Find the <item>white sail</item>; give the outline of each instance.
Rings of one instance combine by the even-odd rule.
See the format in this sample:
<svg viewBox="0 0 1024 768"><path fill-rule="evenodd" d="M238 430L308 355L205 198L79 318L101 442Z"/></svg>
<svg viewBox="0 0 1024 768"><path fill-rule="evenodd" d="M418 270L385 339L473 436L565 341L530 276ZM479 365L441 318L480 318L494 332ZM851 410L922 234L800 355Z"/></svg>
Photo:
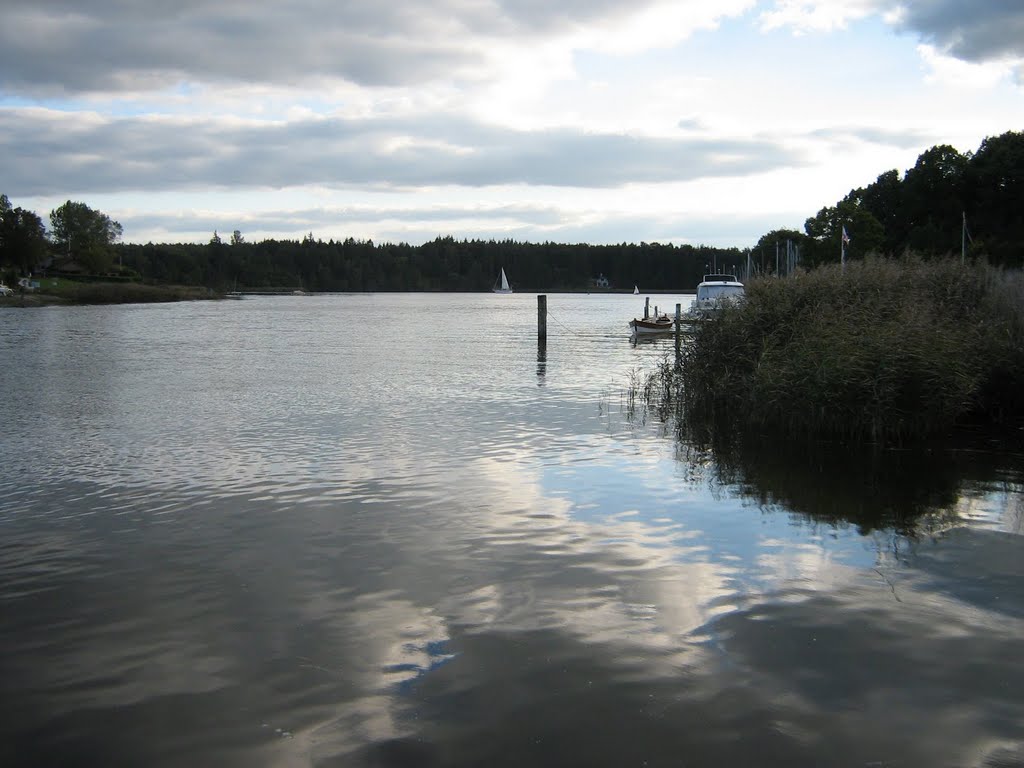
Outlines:
<svg viewBox="0 0 1024 768"><path fill-rule="evenodd" d="M638 286L635 285L634 288L633 294L636 295L640 294L639 293Z"/></svg>
<svg viewBox="0 0 1024 768"><path fill-rule="evenodd" d="M498 282L492 292L499 293L511 293L512 291L503 268L501 268L500 277Z"/></svg>

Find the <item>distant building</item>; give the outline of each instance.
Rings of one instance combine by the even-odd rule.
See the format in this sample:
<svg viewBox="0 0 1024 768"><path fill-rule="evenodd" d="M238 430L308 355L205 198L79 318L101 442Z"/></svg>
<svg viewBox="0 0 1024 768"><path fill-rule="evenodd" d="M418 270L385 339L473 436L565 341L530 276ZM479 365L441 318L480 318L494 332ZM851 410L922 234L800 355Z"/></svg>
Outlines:
<svg viewBox="0 0 1024 768"><path fill-rule="evenodd" d="M593 287L596 288L606 289L610 287L610 283L608 279L601 273L598 277L593 279L592 282Z"/></svg>

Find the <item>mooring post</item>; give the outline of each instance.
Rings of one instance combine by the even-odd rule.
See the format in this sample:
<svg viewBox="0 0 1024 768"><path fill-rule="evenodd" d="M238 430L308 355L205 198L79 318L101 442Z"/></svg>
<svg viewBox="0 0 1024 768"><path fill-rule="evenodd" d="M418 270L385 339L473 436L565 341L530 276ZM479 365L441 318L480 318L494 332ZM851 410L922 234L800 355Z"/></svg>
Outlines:
<svg viewBox="0 0 1024 768"><path fill-rule="evenodd" d="M538 315L538 341L546 341L547 295L538 295L537 299L538 301L537 307Z"/></svg>
<svg viewBox="0 0 1024 768"><path fill-rule="evenodd" d="M649 317L649 310L650 298L646 296L645 300L644 319L646 321Z"/></svg>
<svg viewBox="0 0 1024 768"><path fill-rule="evenodd" d="M676 365L678 366L680 362L681 338L681 304L677 302L675 310L675 357Z"/></svg>

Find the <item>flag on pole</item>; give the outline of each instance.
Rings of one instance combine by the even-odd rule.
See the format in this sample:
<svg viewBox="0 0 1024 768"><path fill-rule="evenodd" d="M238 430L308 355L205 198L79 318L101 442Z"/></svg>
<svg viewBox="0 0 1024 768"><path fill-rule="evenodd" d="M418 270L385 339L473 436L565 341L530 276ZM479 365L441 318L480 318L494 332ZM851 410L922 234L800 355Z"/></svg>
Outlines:
<svg viewBox="0 0 1024 768"><path fill-rule="evenodd" d="M844 245L848 244L850 243L850 239L845 229L845 225L842 228L842 241Z"/></svg>

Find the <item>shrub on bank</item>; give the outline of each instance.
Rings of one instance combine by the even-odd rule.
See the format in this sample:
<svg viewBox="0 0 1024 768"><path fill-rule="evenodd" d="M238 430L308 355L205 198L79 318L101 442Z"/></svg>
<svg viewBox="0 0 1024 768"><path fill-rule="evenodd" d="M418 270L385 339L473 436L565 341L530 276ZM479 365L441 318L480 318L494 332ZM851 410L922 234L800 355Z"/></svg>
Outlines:
<svg viewBox="0 0 1024 768"><path fill-rule="evenodd" d="M958 260L924 261L913 257L898 261L873 259L848 263L844 272L835 264L785 278L758 279L748 283L746 301L697 328L681 359L678 393L690 424L725 422L775 430L787 434L809 434L891 440L934 436L966 422L1021 423L1024 411L1024 289L1021 273L1009 273L983 265L962 266Z"/></svg>
<svg viewBox="0 0 1024 768"><path fill-rule="evenodd" d="M202 287L152 285L133 283L88 283L66 282L57 293L59 298L70 303L85 304L141 303L154 302L183 301L209 297L209 291Z"/></svg>

